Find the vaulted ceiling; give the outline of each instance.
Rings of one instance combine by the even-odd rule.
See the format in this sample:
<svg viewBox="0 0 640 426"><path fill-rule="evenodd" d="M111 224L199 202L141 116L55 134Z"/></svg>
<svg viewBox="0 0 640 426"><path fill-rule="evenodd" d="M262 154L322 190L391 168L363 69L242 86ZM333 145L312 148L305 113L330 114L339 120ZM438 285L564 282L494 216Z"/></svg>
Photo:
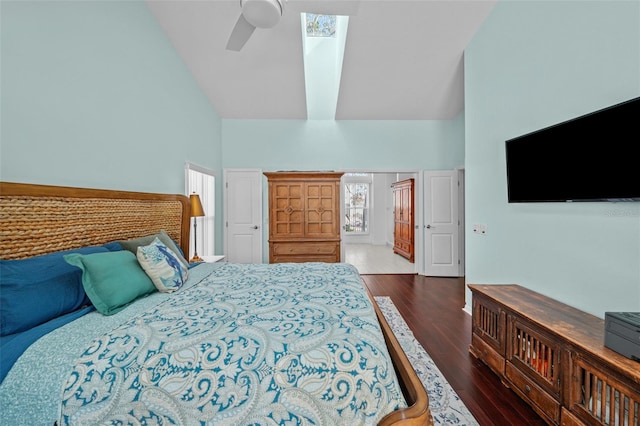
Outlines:
<svg viewBox="0 0 640 426"><path fill-rule="evenodd" d="M300 13L333 3L334 10L344 9L346 13L356 12L349 19L335 118L341 120L437 120L454 118L464 107L463 54L466 46L495 5L495 0L406 0L286 0L282 17L275 27L267 29L257 28L240 52L226 50L227 41L241 13L240 0L147 0L148 7L220 116L225 119L307 119L302 33Z"/></svg>

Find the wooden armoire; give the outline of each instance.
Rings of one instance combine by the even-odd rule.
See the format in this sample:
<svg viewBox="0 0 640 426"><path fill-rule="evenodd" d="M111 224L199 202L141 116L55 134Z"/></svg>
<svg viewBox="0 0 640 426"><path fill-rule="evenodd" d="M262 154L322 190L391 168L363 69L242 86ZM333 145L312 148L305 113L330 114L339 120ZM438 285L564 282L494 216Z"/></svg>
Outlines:
<svg viewBox="0 0 640 426"><path fill-rule="evenodd" d="M393 197L394 201L394 244L393 251L398 254L406 258L413 263L414 257L414 179L407 179L392 184Z"/></svg>
<svg viewBox="0 0 640 426"><path fill-rule="evenodd" d="M343 172L264 172L268 180L269 202L269 263L298 262L341 262L340 245L340 180Z"/></svg>

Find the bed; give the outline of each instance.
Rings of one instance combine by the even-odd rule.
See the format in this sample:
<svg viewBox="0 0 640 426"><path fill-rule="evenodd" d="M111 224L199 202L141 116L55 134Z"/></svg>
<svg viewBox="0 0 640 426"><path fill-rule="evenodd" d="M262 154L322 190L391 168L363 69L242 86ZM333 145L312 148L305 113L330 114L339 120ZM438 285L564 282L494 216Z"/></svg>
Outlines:
<svg viewBox="0 0 640 426"><path fill-rule="evenodd" d="M312 262L297 264L186 263L183 253L188 253L189 229L189 198L177 195L90 189L0 182L0 257L2 264L2 314L0 406L1 424L269 424L432 425L427 393L353 265ZM42 277L59 266L74 270L74 294L68 295L69 282L51 282Z"/></svg>

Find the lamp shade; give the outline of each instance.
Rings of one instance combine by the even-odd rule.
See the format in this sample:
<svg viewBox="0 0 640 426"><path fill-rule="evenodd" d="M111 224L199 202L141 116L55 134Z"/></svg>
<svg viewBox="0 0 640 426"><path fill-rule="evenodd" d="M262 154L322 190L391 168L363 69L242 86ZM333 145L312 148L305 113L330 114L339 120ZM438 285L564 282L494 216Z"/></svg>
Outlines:
<svg viewBox="0 0 640 426"><path fill-rule="evenodd" d="M190 195L191 211L191 217L200 217L205 216L199 195L194 193Z"/></svg>

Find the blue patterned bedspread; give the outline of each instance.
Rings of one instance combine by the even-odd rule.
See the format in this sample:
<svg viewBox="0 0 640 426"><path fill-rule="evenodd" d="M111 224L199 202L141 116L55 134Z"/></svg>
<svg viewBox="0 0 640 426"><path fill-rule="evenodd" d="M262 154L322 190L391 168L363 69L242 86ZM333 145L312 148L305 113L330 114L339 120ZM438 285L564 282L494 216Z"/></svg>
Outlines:
<svg viewBox="0 0 640 426"><path fill-rule="evenodd" d="M273 424L362 425L376 424L386 414L405 405L374 311L355 268L347 264L222 264L202 264L193 270L192 276L203 276L198 284L159 299L159 303L135 314L90 342L77 352L73 365L64 374L60 424L162 424L269 425Z"/></svg>

